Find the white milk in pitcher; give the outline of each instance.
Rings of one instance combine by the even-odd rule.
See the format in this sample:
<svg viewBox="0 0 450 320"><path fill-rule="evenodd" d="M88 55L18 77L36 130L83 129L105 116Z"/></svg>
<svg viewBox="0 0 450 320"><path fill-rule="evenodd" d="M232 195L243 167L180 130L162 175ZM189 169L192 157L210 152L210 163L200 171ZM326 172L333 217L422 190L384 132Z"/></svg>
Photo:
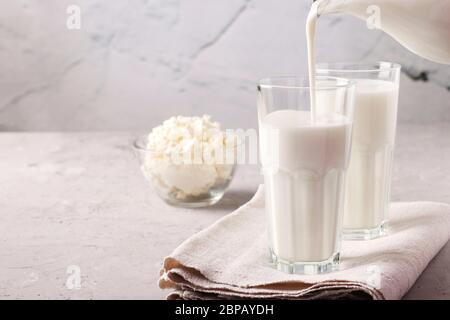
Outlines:
<svg viewBox="0 0 450 320"><path fill-rule="evenodd" d="M324 14L339 13L347 13L369 22L372 26L380 29L391 36L410 51L422 57L438 63L450 64L450 0L319 0L314 3L312 10L319 16Z"/></svg>

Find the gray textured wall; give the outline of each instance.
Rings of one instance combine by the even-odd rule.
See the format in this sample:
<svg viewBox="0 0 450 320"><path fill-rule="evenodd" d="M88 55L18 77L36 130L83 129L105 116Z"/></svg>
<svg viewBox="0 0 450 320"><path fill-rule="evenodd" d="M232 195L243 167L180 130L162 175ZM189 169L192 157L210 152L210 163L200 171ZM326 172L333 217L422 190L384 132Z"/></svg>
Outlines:
<svg viewBox="0 0 450 320"><path fill-rule="evenodd" d="M261 77L276 74L306 73L306 54L304 24L310 1L298 0L133 0L124 1L88 0L2 1L0 16L0 130L147 130L170 116L179 114L190 115L208 113L228 127L251 127L256 125L254 82ZM427 122L450 120L450 68L429 62L414 56L382 32L367 29L364 22L348 16L332 16L320 18L318 33L318 61L392 60L403 64L405 72L401 80L400 121ZM66 26L68 4L80 5L81 9L81 30L68 30Z"/></svg>

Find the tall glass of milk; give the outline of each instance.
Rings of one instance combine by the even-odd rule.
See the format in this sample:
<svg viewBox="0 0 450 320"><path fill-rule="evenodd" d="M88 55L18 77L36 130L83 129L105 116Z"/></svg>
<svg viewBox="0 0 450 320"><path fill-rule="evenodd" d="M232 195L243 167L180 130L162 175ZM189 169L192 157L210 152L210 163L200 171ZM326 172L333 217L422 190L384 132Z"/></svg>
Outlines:
<svg viewBox="0 0 450 320"><path fill-rule="evenodd" d="M354 123L352 149L350 163L346 178L346 186L343 227L345 239L370 239L378 237L384 234L386 230L388 217L391 175L397 118L400 65L388 62L379 62L371 64L337 63L333 64L317 64L317 74L331 76L337 76L351 79L356 82Z"/></svg>
<svg viewBox="0 0 450 320"><path fill-rule="evenodd" d="M258 85L258 107L260 156L265 185L265 207L268 223L270 256L278 269L290 273L318 274L332 270L339 264L339 257L344 195L344 178L350 156L353 107L354 81L332 77L317 77L313 92L316 96L315 107L311 110L309 82L308 78L286 77L275 77L261 80Z"/></svg>

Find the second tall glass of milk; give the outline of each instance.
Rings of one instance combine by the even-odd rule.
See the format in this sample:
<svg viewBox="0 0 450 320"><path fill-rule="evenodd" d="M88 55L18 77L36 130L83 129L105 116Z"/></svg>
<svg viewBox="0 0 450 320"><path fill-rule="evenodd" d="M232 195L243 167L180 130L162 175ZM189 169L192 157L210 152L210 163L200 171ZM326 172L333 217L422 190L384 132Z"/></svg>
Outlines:
<svg viewBox="0 0 450 320"><path fill-rule="evenodd" d="M329 77L318 77L311 93L315 94L317 102L311 111L309 78L283 77L262 79L258 86L258 110L261 164L264 177L266 201L265 207L268 221L270 254L273 262L280 270L290 273L300 273L313 274L331 271L339 262L339 256L344 194L344 176L349 162L353 111L354 81Z"/></svg>
<svg viewBox="0 0 450 320"><path fill-rule="evenodd" d="M370 239L378 237L385 233L388 217L391 175L397 118L400 66L389 62L379 62L372 64L356 64L350 63L317 65L317 74L353 79L356 83L355 98L355 107L352 149L350 163L346 178L345 204L343 226L345 239Z"/></svg>

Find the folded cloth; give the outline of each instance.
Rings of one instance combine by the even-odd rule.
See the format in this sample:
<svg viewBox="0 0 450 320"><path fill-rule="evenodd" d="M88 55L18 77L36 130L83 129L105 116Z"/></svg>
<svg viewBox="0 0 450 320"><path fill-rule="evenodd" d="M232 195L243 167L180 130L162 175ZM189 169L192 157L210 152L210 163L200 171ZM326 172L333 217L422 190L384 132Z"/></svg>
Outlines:
<svg viewBox="0 0 450 320"><path fill-rule="evenodd" d="M407 292L430 261L450 238L450 205L427 202L401 203L392 203L390 210L390 230L388 235L377 239L366 241L343 241L341 249L341 263L339 271L318 275L305 275L287 274L277 270L269 263L265 222L263 189L261 185L253 198L246 204L184 242L169 256L165 258L159 283L160 288L170 288L174 291L168 295L167 299L233 299L237 298L262 299L399 299Z"/></svg>

